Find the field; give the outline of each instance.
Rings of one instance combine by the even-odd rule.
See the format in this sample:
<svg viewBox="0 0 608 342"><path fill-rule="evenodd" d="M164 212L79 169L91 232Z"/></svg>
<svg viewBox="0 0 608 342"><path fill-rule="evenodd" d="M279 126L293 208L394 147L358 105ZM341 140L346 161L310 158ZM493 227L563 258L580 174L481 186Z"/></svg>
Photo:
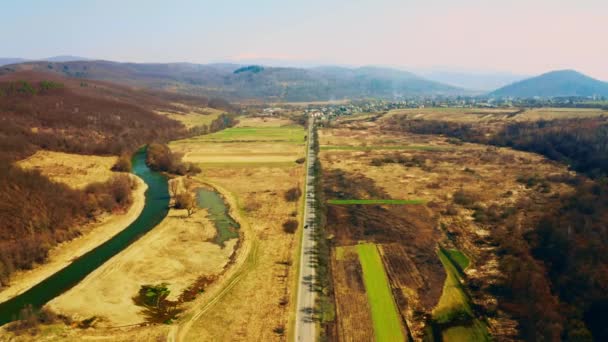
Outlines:
<svg viewBox="0 0 608 342"><path fill-rule="evenodd" d="M304 152L302 147L304 143L304 130L283 119L266 119L262 121L256 119L240 118L241 124L257 125L262 124L264 126L248 127L234 127L212 134L171 142L171 148L184 153L184 160L199 164L205 168L230 168L239 167L243 168L267 166L272 167L293 167L297 159L304 157Z"/></svg>
<svg viewBox="0 0 608 342"><path fill-rule="evenodd" d="M374 328L375 340L380 342L385 341L401 341L405 340L404 335L400 321L400 316L396 307L387 278L382 261L375 244L358 244L357 250L361 264L365 286L371 308L371 312Z"/></svg>
<svg viewBox="0 0 608 342"><path fill-rule="evenodd" d="M414 339L424 339L426 327L433 323L424 316L438 320L444 338L485 338L486 330L497 336L513 337L513 318L501 313L491 319L472 319L470 325L448 324L455 308L469 317L478 317L473 304L482 305L497 302L486 289L471 290L466 282L458 283L460 278L491 285L499 277L498 258L490 239L496 217L507 217L508 223L540 217L546 209L546 204L554 195L571 193L571 186L559 180L570 174L565 167L534 154L468 143L453 145L444 137L385 130L386 123L381 119L375 122L350 122L319 130L320 151L319 156L323 171L324 193L327 205L327 230L334 246L351 246L363 241L377 244L399 313L407 324L405 328ZM345 283L334 275L334 293L337 301ZM336 321L337 332L349 318L338 310ZM417 201L416 205L389 205L408 199ZM528 186L526 179L540 177L538 185ZM444 110L445 115L467 114L465 110L456 111ZM356 199L368 200L375 205L342 205L367 203ZM500 111L483 115L508 115ZM441 249L444 253L440 259L435 251ZM402 149L403 146L420 146L415 149ZM374 199L393 200L379 203ZM339 257L339 253L334 253L333 258Z"/></svg>
<svg viewBox="0 0 608 342"><path fill-rule="evenodd" d="M474 317L474 312L471 306L470 300L460 280L459 272L446 253L440 250L438 254L441 261L444 266L447 275L442 294L438 303L432 314L434 322L441 326L449 326L441 331L442 337L444 341L483 341L490 340L485 324ZM457 251L451 251L457 254L463 263L468 263L468 259L463 255Z"/></svg>
<svg viewBox="0 0 608 342"><path fill-rule="evenodd" d="M385 150L421 150L425 151L443 150L448 149L444 147L428 146L404 145L380 146L364 146L342 145L337 146L335 145L323 145L320 149L325 151L330 150L360 151Z"/></svg>
<svg viewBox="0 0 608 342"><path fill-rule="evenodd" d="M209 108L193 108L185 107L183 113L161 112L157 112L160 114L165 116L169 118L180 122L188 129L205 125L208 126L212 123L211 122L221 115L223 111L217 109Z"/></svg>
<svg viewBox="0 0 608 342"><path fill-rule="evenodd" d="M291 125L277 127L269 126L247 127L234 127L219 131L209 135L204 135L199 137L200 142L258 142L262 141L271 142L284 142L298 144L303 144L305 132L300 126Z"/></svg>
<svg viewBox="0 0 608 342"><path fill-rule="evenodd" d="M521 110L518 108L416 108L412 109L398 109L389 111L386 117L397 115L405 115L412 119L451 121L466 122L475 123L479 122L532 121L543 119L548 120L570 118L595 117L595 116L608 115L608 111L600 109L574 108L529 108Z"/></svg>
<svg viewBox="0 0 608 342"><path fill-rule="evenodd" d="M357 250L357 246L339 246L334 248L334 256L332 260L333 279L335 286L335 292L336 312L339 319L337 327L337 336L339 341L371 341L374 337L374 327L371 316L369 300L366 291L363 279L363 273Z"/></svg>
<svg viewBox="0 0 608 342"><path fill-rule="evenodd" d="M39 150L33 155L16 163L22 168L38 170L44 175L55 181L63 183L73 188L83 188L92 183L107 181L113 174L111 168L118 158L114 157L108 157L88 155L82 155L57 152L43 150Z"/></svg>
<svg viewBox="0 0 608 342"><path fill-rule="evenodd" d="M284 193L291 188L303 186L304 165L295 163L295 160L304 156L304 129L282 119L266 119L265 127L237 127L210 135L172 142L170 146L174 151L185 153L185 159L199 164L204 171L193 180L210 184L233 197L232 208L240 213L244 246L240 249L247 253L233 265L233 274L217 284L192 305L173 334L183 340L283 340L289 333L289 319L295 303L291 300L295 286L295 270L298 235L284 232L282 224L289 219L299 219L300 202L287 202L284 198ZM214 154L225 156L212 160L223 163L221 168L207 163ZM281 153L287 161L278 163L272 153ZM241 124L251 124L251 120L241 118ZM250 159L252 155L259 158L254 163Z"/></svg>
<svg viewBox="0 0 608 342"><path fill-rule="evenodd" d="M424 204L424 200L407 200L385 199L346 199L342 200L336 199L331 199L327 201L329 204L340 205L374 205L378 204L391 205L411 205Z"/></svg>

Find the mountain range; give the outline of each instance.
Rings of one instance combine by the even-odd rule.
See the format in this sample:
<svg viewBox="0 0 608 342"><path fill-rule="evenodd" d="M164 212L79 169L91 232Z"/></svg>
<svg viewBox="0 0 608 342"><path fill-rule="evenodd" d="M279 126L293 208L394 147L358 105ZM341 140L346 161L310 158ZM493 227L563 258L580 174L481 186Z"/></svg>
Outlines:
<svg viewBox="0 0 608 342"><path fill-rule="evenodd" d="M229 63L202 64L184 63L123 63L99 60L90 60L74 56L58 56L39 61L31 61L15 58L0 59L0 64L9 63L0 68L0 74L26 70L58 74L73 78L109 81L137 87L168 91L199 96L219 97L232 101L243 101L296 102L370 98L396 99L423 96L472 96L485 94L494 97L512 97L516 98L574 96L608 96L608 83L597 80L572 70L555 71L531 78L507 73L476 73L441 71L428 71L423 73L426 78L413 73L393 68L369 66L365 67L320 66L308 67L273 67L258 65L245 65Z"/></svg>
<svg viewBox="0 0 608 342"><path fill-rule="evenodd" d="M4 67L3 71L31 70L58 73L71 77L119 82L136 86L175 91L193 95L203 95L221 97L231 100L256 99L268 101L314 101L353 98L391 98L434 95L463 95L472 93L464 89L428 80L408 72L380 67L364 67L356 68L334 67L297 68L277 67L261 67L254 70L234 73L244 65L232 64L204 64L178 63L152 64L122 63L106 61L73 61L71 62L28 62Z"/></svg>

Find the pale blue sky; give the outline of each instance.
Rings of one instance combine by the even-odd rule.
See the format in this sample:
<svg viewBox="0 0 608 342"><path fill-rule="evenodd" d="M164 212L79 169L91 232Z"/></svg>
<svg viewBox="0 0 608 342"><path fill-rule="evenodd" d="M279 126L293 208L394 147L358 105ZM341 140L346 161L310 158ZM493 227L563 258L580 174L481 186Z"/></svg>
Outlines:
<svg viewBox="0 0 608 342"><path fill-rule="evenodd" d="M111 60L141 62L169 62L184 61L201 63L249 59L277 59L302 62L355 65L390 65L413 69L443 66L472 70L495 70L532 74L560 68L573 68L608 81L608 0L512 0L506 1L484 0L334 0L308 0L304 1L282 0L227 0L205 1L183 0L164 1L156 0L4 0L0 8L0 57L36 58L67 54Z"/></svg>

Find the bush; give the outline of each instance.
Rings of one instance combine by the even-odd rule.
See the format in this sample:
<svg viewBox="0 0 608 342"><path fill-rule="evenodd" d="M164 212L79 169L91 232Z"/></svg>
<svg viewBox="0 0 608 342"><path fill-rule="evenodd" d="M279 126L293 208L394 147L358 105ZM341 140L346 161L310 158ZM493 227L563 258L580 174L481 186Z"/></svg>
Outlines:
<svg viewBox="0 0 608 342"><path fill-rule="evenodd" d="M112 171L123 172L131 172L132 168L131 157L127 154L122 154L112 168Z"/></svg>
<svg viewBox="0 0 608 342"><path fill-rule="evenodd" d="M298 158L295 162L298 164L303 164L305 162L305 158Z"/></svg>
<svg viewBox="0 0 608 342"><path fill-rule="evenodd" d="M173 153L168 146L164 144L153 143L148 145L147 150L146 162L152 170L166 172L178 175L195 174L201 172L200 168L190 163L186 163L182 162L182 155Z"/></svg>
<svg viewBox="0 0 608 342"><path fill-rule="evenodd" d="M294 187L285 192L284 199L289 202L294 202L298 200L302 194L300 188L296 187Z"/></svg>
<svg viewBox="0 0 608 342"><path fill-rule="evenodd" d="M291 234L295 233L298 227L298 221L296 220L290 219L283 223L283 228L284 232Z"/></svg>
<svg viewBox="0 0 608 342"><path fill-rule="evenodd" d="M456 204L463 205L461 206L467 207L471 206L477 202L477 200L473 194L462 189L460 189L453 194L453 202Z"/></svg>

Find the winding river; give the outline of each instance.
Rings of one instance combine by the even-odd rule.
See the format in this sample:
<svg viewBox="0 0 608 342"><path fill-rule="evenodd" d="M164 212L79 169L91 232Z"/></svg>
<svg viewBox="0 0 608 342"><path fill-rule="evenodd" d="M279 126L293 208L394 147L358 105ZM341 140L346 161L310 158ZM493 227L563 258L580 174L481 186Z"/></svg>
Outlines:
<svg viewBox="0 0 608 342"><path fill-rule="evenodd" d="M141 149L133 156L133 173L142 178L148 187L146 192L145 205L141 214L133 223L109 240L74 261L69 265L28 290L13 298L0 304L0 326L16 319L21 309L30 304L35 308L40 308L52 299L66 291L82 280L90 273L156 226L168 214L169 198L167 180L165 176L149 169L145 163L145 149Z"/></svg>

